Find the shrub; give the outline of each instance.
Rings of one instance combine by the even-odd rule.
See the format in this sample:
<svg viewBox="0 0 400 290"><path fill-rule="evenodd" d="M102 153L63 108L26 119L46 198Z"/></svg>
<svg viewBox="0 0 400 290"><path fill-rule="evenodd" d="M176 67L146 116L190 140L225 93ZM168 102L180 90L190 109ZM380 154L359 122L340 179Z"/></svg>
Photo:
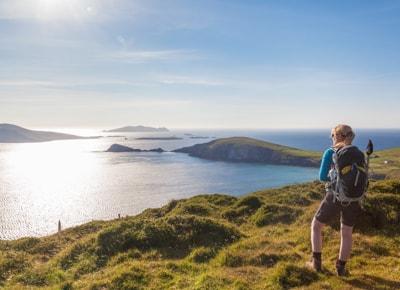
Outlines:
<svg viewBox="0 0 400 290"><path fill-rule="evenodd" d="M225 219L226 219L232 222L239 223L243 222L242 218L250 215L256 211L262 204L261 200L258 197L251 195L243 198L239 200L234 204L233 208L231 208L223 212L222 212L221 216Z"/></svg>
<svg viewBox="0 0 400 290"><path fill-rule="evenodd" d="M250 265L257 266L262 266L271 267L275 265L280 259L280 256L273 254L268 254L263 253L251 258L249 262Z"/></svg>
<svg viewBox="0 0 400 290"><path fill-rule="evenodd" d="M191 246L191 247L202 246L210 246L217 247L237 241L241 236L240 232L236 229L230 226L214 221L213 219L193 216L175 216L167 219L166 223L172 226L174 230L174 236L175 240L180 240L181 244L186 247Z"/></svg>
<svg viewBox="0 0 400 290"><path fill-rule="evenodd" d="M275 288L278 287L282 289L288 289L294 287L306 286L312 283L318 279L318 275L314 272L306 268L301 268L297 266L289 264L284 264L277 268L275 275L271 278Z"/></svg>
<svg viewBox="0 0 400 290"><path fill-rule="evenodd" d="M210 214L210 208L206 206L200 204L194 203L189 203L187 204L183 204L181 207L180 212L184 214L191 214L195 215L206 216Z"/></svg>
<svg viewBox="0 0 400 290"><path fill-rule="evenodd" d="M203 263L207 262L211 259L216 255L216 250L212 248L201 247L192 251L192 252L190 255L189 260L190 260L196 263Z"/></svg>
<svg viewBox="0 0 400 290"><path fill-rule="evenodd" d="M233 204L237 199L236 197L228 195L216 194L213 194L209 195L204 195L208 202L217 206L229 206Z"/></svg>
<svg viewBox="0 0 400 290"><path fill-rule="evenodd" d="M23 272L24 270L30 266L30 264L27 260L24 254L19 253L11 251L7 251L9 252L0 253L0 281L3 281L7 279L10 275Z"/></svg>
<svg viewBox="0 0 400 290"><path fill-rule="evenodd" d="M251 196L246 196L240 199L236 202L235 207L238 208L244 206L248 208L248 209L252 209L254 210L259 208L262 204L261 200L257 197L253 195L249 195Z"/></svg>
<svg viewBox="0 0 400 290"><path fill-rule="evenodd" d="M32 248L36 246L36 245L40 243L40 239L39 238L29 237L28 238L24 238L17 240L13 243L13 248L20 251L24 251L31 252Z"/></svg>
<svg viewBox="0 0 400 290"><path fill-rule="evenodd" d="M368 196L364 204L364 215L360 222L360 227L366 229L373 227L378 229L382 229L386 226L391 225L400 225L400 196L391 194L380 194L376 195Z"/></svg>
<svg viewBox="0 0 400 290"><path fill-rule="evenodd" d="M384 193L392 193L399 194L400 192L400 181L398 180L382 180L380 181L372 182L370 185L369 191L373 192Z"/></svg>
<svg viewBox="0 0 400 290"><path fill-rule="evenodd" d="M245 264L245 260L242 256L232 253L228 251L224 251L219 257L219 262L222 266L233 267L239 267L244 265Z"/></svg>
<svg viewBox="0 0 400 290"><path fill-rule="evenodd" d="M287 224L292 222L301 214L301 210L295 209L291 207L282 205L274 204L268 204L258 209L256 213L252 217L255 224L260 227L266 225L278 223L282 223Z"/></svg>
<svg viewBox="0 0 400 290"><path fill-rule="evenodd" d="M243 221L241 218L244 217L248 216L255 211L250 209L246 206L241 206L241 207L234 209L229 209L223 212L222 212L221 216L225 219L226 219L232 222L239 223Z"/></svg>
<svg viewBox="0 0 400 290"><path fill-rule="evenodd" d="M320 192L314 191L310 191L305 195L309 198L313 200L320 200L322 198L322 194Z"/></svg>
<svg viewBox="0 0 400 290"><path fill-rule="evenodd" d="M109 289L122 290L131 290L145 289L148 284L149 280L149 278L144 272L144 271L136 267L131 267L129 270L119 275L111 281Z"/></svg>
<svg viewBox="0 0 400 290"><path fill-rule="evenodd" d="M237 229L217 222L212 219L200 217L180 215L163 218L158 220L151 220L133 221L129 223L122 223L118 226L104 230L98 235L96 243L97 245L97 254L100 256L111 256L119 252L125 251L132 248L136 248L142 250L171 248L179 248L185 250L194 247L205 246L218 247L238 240L242 236Z"/></svg>
<svg viewBox="0 0 400 290"><path fill-rule="evenodd" d="M81 255L86 254L94 251L90 251L93 247L94 239L90 239L90 240L83 242L79 241L67 250L61 257L59 261L59 265L63 270L67 270L69 268L78 261Z"/></svg>

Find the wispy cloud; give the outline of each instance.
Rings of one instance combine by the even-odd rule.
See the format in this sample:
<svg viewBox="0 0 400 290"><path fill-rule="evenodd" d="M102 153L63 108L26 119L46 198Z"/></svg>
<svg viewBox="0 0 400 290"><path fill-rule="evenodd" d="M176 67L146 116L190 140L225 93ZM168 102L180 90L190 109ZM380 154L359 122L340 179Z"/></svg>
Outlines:
<svg viewBox="0 0 400 290"><path fill-rule="evenodd" d="M56 86L57 84L53 82L48 81L32 80L20 80L16 79L18 80L0 80L0 87L43 87Z"/></svg>
<svg viewBox="0 0 400 290"><path fill-rule="evenodd" d="M125 51L121 51L115 52L101 56L104 58L108 58L128 62L136 63L140 63L156 61L174 61L179 60L177 61L200 59L201 57L197 51L191 50L185 50L178 49L174 50L157 50Z"/></svg>
<svg viewBox="0 0 400 290"><path fill-rule="evenodd" d="M227 84L226 82L222 81L198 77L186 76L161 76L159 81L163 84L172 85L189 85L210 86L222 86Z"/></svg>

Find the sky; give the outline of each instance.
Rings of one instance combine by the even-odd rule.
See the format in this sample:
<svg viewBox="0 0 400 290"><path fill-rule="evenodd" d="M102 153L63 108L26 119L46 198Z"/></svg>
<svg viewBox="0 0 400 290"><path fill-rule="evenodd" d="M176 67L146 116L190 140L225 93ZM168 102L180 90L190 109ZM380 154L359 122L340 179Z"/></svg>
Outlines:
<svg viewBox="0 0 400 290"><path fill-rule="evenodd" d="M400 1L367 1L361 0L321 1L193 0L130 0L0 0L0 123L13 123L30 128L79 127L111 128L128 125L163 126L173 128L327 128L339 123L347 123L358 128L400 128Z"/></svg>

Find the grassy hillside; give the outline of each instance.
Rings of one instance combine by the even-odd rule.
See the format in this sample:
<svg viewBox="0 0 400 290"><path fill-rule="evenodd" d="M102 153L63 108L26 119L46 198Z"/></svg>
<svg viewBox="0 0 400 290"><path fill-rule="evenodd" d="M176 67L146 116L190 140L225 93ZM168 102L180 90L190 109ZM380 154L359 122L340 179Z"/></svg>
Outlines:
<svg viewBox="0 0 400 290"><path fill-rule="evenodd" d="M400 180L372 182L363 218L355 230L353 255L349 263L350 276L341 279L335 275L334 264L339 246L338 222L326 228L324 234L323 262L325 270L319 275L303 267L310 254L309 236L311 219L324 193L323 184L316 182L255 192L239 198L217 194L196 196L192 198L171 202L162 208L145 210L141 215L105 222L94 222L66 230L60 234L41 238L28 238L7 242L0 242L0 285L7 289L230 289L285 289L293 287L304 289L400 289Z"/></svg>
<svg viewBox="0 0 400 290"><path fill-rule="evenodd" d="M191 146L174 150L176 152L188 153L189 155L202 158L214 160L219 160L239 162L252 162L287 165L308 166L318 167L321 157L321 152L309 151L294 148L246 137L231 137L229 138L223 138L214 140L210 142Z"/></svg>
<svg viewBox="0 0 400 290"><path fill-rule="evenodd" d="M396 179L400 178L400 148L394 148L390 149L379 151L372 155L371 161L371 165L372 173L376 175L377 177L381 176L381 177L385 176L387 178L396 178Z"/></svg>
<svg viewBox="0 0 400 290"><path fill-rule="evenodd" d="M253 145L259 147L271 149L286 155L290 155L300 157L314 158L319 161L321 157L321 153L316 151L308 151L286 146L268 142L256 139L245 137L232 137L228 138L218 139L212 142L210 146L211 148L214 146L220 146L221 144L232 143L240 145Z"/></svg>

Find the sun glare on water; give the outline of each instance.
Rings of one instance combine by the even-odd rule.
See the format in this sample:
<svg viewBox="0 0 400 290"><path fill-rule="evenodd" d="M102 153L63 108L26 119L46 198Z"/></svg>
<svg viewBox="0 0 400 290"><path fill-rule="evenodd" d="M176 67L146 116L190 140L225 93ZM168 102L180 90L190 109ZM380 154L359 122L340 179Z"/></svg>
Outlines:
<svg viewBox="0 0 400 290"><path fill-rule="evenodd" d="M15 221L27 223L23 226L29 229L29 223L43 219L42 223L44 228L57 222L57 218L65 217L71 219L74 213L64 211L68 208L71 209L82 203L86 198L90 198L89 192L96 191L93 181L98 179L100 159L94 153L85 151L83 141L75 141L60 141L40 143L13 144L11 151L3 155L0 167L8 168L6 176L2 176L9 195L20 201L14 203L6 199L1 202L10 203L6 208L8 212L0 214L0 219L11 216ZM21 212L21 208L14 208L12 205L27 209L22 216L15 217L15 213ZM33 231L25 234L35 234ZM7 232L7 228L2 230ZM36 229L40 231L44 229Z"/></svg>
<svg viewBox="0 0 400 290"><path fill-rule="evenodd" d="M87 178L90 173L96 171L96 160L92 154L82 153L75 144L80 141L63 141L59 142L54 142L31 144L20 144L16 150L10 154L8 160L5 160L9 166L19 173L15 176L24 176L26 182L34 187L46 187L55 188L59 187L64 190L70 181L74 180L75 182L81 178Z"/></svg>

